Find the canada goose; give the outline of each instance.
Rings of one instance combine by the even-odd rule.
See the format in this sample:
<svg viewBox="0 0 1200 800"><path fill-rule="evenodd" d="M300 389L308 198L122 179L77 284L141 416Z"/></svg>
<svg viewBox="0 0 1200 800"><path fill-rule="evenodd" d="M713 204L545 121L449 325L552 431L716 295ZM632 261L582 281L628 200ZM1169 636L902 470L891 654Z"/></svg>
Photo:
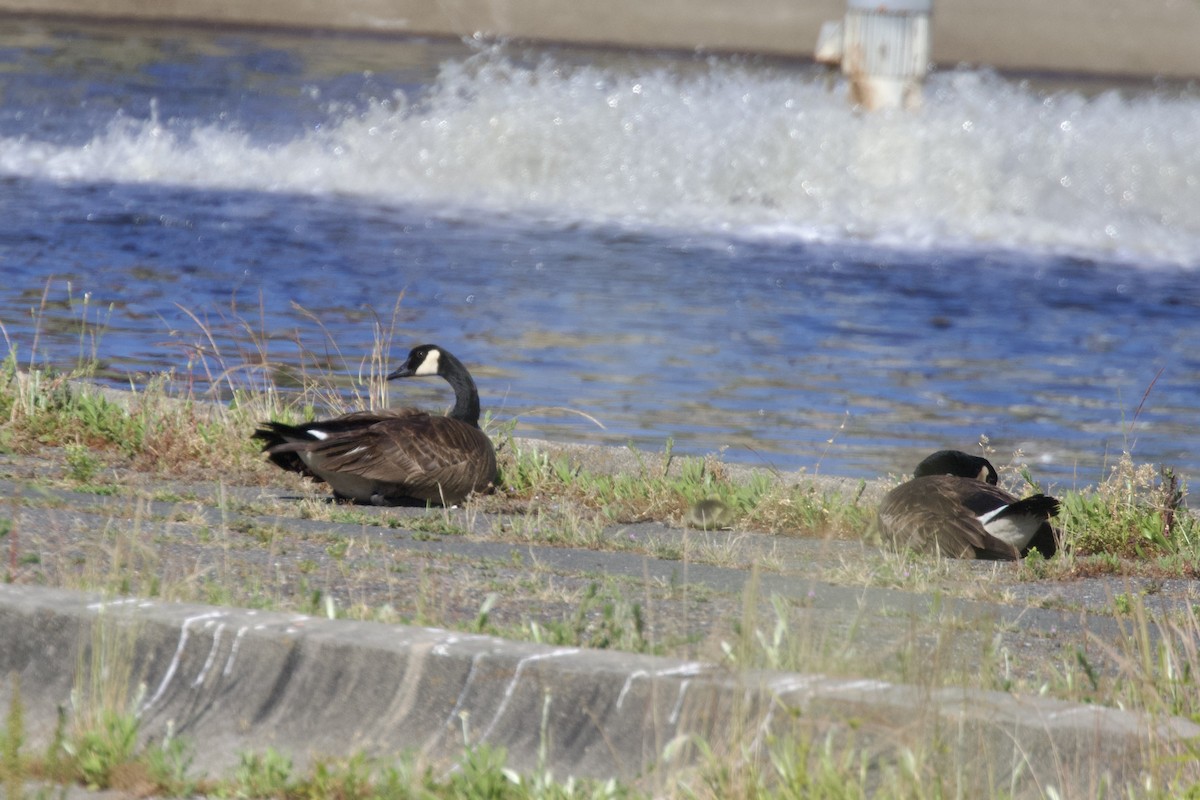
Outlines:
<svg viewBox="0 0 1200 800"><path fill-rule="evenodd" d="M919 551L939 551L948 557L1005 560L1015 560L1035 549L1047 559L1057 551L1057 535L1047 520L1058 513L1059 500L1040 494L1021 500L998 487L996 470L987 459L958 451L942 450L924 459L915 470L913 479L890 491L880 505L875 525L884 540Z"/></svg>
<svg viewBox="0 0 1200 800"><path fill-rule="evenodd" d="M448 416L435 416L415 408L351 413L336 418L295 426L269 421L252 436L264 442L263 450L275 465L331 484L335 498L379 505L431 502L448 505L460 502L470 493L483 491L496 480L497 468L492 441L479 429L480 403L475 383L464 365L446 350L428 343L412 349L404 365L389 374L386 379L440 375L454 388L456 404Z"/></svg>

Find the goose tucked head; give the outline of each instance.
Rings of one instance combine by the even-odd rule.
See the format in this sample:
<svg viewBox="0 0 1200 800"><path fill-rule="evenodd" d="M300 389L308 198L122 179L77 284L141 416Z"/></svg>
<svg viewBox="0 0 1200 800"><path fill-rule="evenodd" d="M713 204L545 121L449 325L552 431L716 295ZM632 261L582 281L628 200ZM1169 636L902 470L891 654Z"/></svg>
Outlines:
<svg viewBox="0 0 1200 800"><path fill-rule="evenodd" d="M914 477L941 475L949 475L965 478L972 478L993 485L998 485L998 476L996 470L987 459L956 450L943 450L934 453L920 462L914 471Z"/></svg>
<svg viewBox="0 0 1200 800"><path fill-rule="evenodd" d="M425 344L412 349L405 363L387 376L387 380L410 377L423 377L441 374L442 366L442 351L437 345Z"/></svg>

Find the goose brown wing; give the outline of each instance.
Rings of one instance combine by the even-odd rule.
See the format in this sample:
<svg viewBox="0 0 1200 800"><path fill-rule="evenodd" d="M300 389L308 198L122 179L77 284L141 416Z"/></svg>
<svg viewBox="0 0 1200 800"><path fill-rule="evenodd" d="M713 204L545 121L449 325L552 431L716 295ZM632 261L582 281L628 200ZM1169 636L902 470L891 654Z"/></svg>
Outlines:
<svg viewBox="0 0 1200 800"><path fill-rule="evenodd" d="M974 512L963 500L976 492L996 488L975 480L946 476L932 476L913 479L891 491L885 498L878 511L878 526L882 535L899 547L908 547L921 552L939 551L948 557L1014 560L1020 555L1011 545L987 533ZM987 510L999 505L994 502ZM982 502L982 498L975 498L975 502Z"/></svg>
<svg viewBox="0 0 1200 800"><path fill-rule="evenodd" d="M324 469L352 474L396 487L396 493L423 499L457 501L471 491L482 489L495 478L495 458L490 439L478 428L448 417L434 416L418 410L409 409L382 416L371 424L340 436L332 435L327 439L311 446L310 452L320 457Z"/></svg>
<svg viewBox="0 0 1200 800"><path fill-rule="evenodd" d="M324 440L334 437L338 441L347 441L381 421L394 415L394 411L378 412L353 412L332 419L316 421L294 426L274 421L267 422L253 433L252 438L263 442L262 450L274 464L285 470L297 472L319 482L325 480L307 465L298 453L314 451Z"/></svg>
<svg viewBox="0 0 1200 800"><path fill-rule="evenodd" d="M993 511L998 508L1018 502L1018 497L994 485L971 479L962 479L956 478L952 481L945 481L946 485L944 491L951 493L958 503L977 516Z"/></svg>

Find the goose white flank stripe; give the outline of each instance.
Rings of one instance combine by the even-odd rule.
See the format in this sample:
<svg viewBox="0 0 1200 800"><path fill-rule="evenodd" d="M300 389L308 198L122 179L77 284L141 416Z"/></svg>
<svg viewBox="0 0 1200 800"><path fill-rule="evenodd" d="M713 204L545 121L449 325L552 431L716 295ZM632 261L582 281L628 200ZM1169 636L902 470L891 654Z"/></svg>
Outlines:
<svg viewBox="0 0 1200 800"><path fill-rule="evenodd" d="M992 511L981 515L977 517L980 523L986 527L989 521L996 517L996 515L1005 510L1009 506L1005 505L999 507Z"/></svg>

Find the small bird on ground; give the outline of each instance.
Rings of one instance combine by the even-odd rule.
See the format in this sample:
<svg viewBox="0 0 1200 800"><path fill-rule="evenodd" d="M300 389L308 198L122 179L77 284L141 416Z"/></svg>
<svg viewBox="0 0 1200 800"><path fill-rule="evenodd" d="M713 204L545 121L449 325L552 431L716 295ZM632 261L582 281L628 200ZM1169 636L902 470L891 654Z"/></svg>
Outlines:
<svg viewBox="0 0 1200 800"><path fill-rule="evenodd" d="M690 507L684 519L685 525L707 531L721 530L730 528L734 520L734 513L724 502L717 498L707 498L697 502Z"/></svg>
<svg viewBox="0 0 1200 800"><path fill-rule="evenodd" d="M919 552L935 552L948 557L975 559L1016 560L1035 550L1048 559L1058 551L1058 536L1048 521L1059 511L1059 500L1041 493L1021 500L997 486L997 471L987 459L954 450L943 450L930 455L917 466L913 479L891 490L884 498L878 510L875 527L884 541Z"/></svg>
<svg viewBox="0 0 1200 800"><path fill-rule="evenodd" d="M479 428L480 404L475 383L465 366L449 352L431 343L412 348L405 363L387 376L387 380L440 375L454 388L456 403L448 416L436 416L415 408L357 412L295 426L273 421L256 430L252 437L263 441L263 451L276 466L329 484L336 499L376 505L457 504L473 493L482 493L494 485L497 475L495 452L490 438Z"/></svg>

